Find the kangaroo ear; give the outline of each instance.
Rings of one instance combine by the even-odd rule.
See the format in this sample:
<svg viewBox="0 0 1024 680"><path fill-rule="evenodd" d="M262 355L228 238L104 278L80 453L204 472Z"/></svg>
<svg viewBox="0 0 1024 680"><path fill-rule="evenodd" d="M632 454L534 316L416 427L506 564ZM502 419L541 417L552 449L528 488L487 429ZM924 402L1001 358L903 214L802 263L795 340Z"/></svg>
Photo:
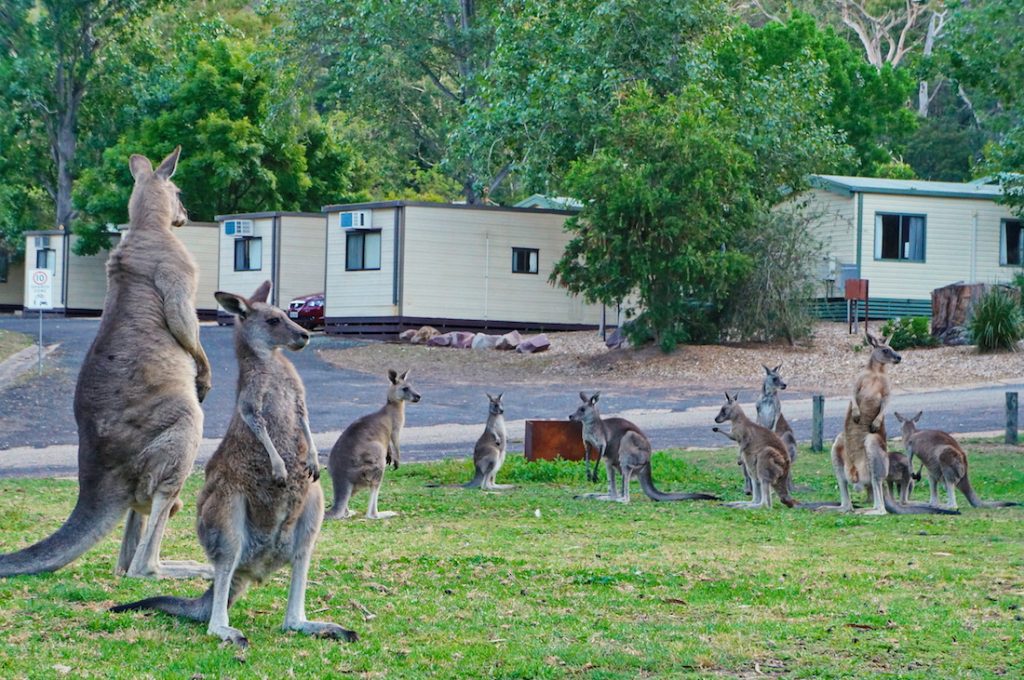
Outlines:
<svg viewBox="0 0 1024 680"><path fill-rule="evenodd" d="M485 393L486 396L488 397L489 401L494 401L494 397L489 393Z"/></svg>
<svg viewBox="0 0 1024 680"><path fill-rule="evenodd" d="M248 310L247 301L242 297L231 293L218 291L214 295L219 304L227 311L232 314L236 315L243 319L245 318Z"/></svg>
<svg viewBox="0 0 1024 680"><path fill-rule="evenodd" d="M878 347L878 339L869 332L865 332L865 337L868 344L873 347Z"/></svg>
<svg viewBox="0 0 1024 680"><path fill-rule="evenodd" d="M272 282L266 279L257 289L250 298L250 301L266 303L268 301L270 292L272 288Z"/></svg>
<svg viewBox="0 0 1024 680"><path fill-rule="evenodd" d="M738 392L734 394L731 401L736 402L738 402Z"/></svg>
<svg viewBox="0 0 1024 680"><path fill-rule="evenodd" d="M179 144L160 164L155 171L155 174L162 179L167 180L171 178L175 171L181 151L181 147Z"/></svg>
<svg viewBox="0 0 1024 680"><path fill-rule="evenodd" d="M894 411L894 417L898 420L896 421L901 422L901 423L905 421L904 417L897 411Z"/></svg>
<svg viewBox="0 0 1024 680"><path fill-rule="evenodd" d="M772 370L773 373L777 373L781 368L783 364L784 363L780 363L773 369Z"/></svg>
<svg viewBox="0 0 1024 680"><path fill-rule="evenodd" d="M591 405L595 405L598 401L600 396L600 392L595 392L591 398L590 398L589 402Z"/></svg>
<svg viewBox="0 0 1024 680"><path fill-rule="evenodd" d="M589 402L589 398L585 393L581 391L579 394L580 397L583 402Z"/></svg>
<svg viewBox="0 0 1024 680"><path fill-rule="evenodd" d="M890 345L893 334L891 334L888 336L883 338L882 340L882 344L886 346Z"/></svg>
<svg viewBox="0 0 1024 680"><path fill-rule="evenodd" d="M729 395L728 392L725 392L725 397L727 401L727 403L731 403L732 400Z"/></svg>
<svg viewBox="0 0 1024 680"><path fill-rule="evenodd" d="M389 380L392 384L397 384L398 376L397 372L393 369L388 369L387 375Z"/></svg>
<svg viewBox="0 0 1024 680"><path fill-rule="evenodd" d="M919 411L911 420L915 423L919 421L923 414L923 411Z"/></svg>
<svg viewBox="0 0 1024 680"><path fill-rule="evenodd" d="M503 393L499 393L497 396L496 401L500 403L502 401Z"/></svg>
<svg viewBox="0 0 1024 680"><path fill-rule="evenodd" d="M412 369L409 369L402 373L399 377L400 380L403 381L407 380L408 377L411 370Z"/></svg>
<svg viewBox="0 0 1024 680"><path fill-rule="evenodd" d="M767 365L762 364L762 366L767 374L771 375L772 369L767 368Z"/></svg>
<svg viewBox="0 0 1024 680"><path fill-rule="evenodd" d="M151 162L144 156L137 154L133 154L130 156L129 165L133 178L137 180L141 175L154 172Z"/></svg>

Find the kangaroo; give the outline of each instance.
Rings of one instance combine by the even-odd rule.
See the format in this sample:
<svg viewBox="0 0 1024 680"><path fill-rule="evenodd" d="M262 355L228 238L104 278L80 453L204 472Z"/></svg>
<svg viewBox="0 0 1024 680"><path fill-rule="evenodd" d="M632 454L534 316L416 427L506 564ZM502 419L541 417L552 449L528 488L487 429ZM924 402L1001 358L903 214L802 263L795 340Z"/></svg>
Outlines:
<svg viewBox="0 0 1024 680"><path fill-rule="evenodd" d="M912 467L908 458L900 452L888 451L889 467L886 482L890 496L893 496L894 488L898 491L900 505L908 505L909 497L913 490L915 480ZM899 414L895 413L896 417L899 418Z"/></svg>
<svg viewBox="0 0 1024 680"><path fill-rule="evenodd" d="M483 490L501 490L514 488L514 485L495 484L495 476L502 466L506 457L507 433L503 413L502 394L498 393L497 398L487 394L489 401L489 411L484 432L477 441L474 448L474 458L475 474L472 480L462 486L466 488L474 488L479 487Z"/></svg>
<svg viewBox="0 0 1024 680"><path fill-rule="evenodd" d="M890 347L887 339L881 339L868 332L865 340L873 348L866 367L856 380L853 397L847 409L843 431L836 437L831 452L832 465L839 486L840 506L823 506L821 510L853 511L849 490L850 485L871 485L870 496L874 507L857 511L868 515L900 514L958 514L954 511L916 505L898 506L892 499L884 483L889 473L889 463L884 416L890 397L890 384L887 372L887 366L901 363L901 356Z"/></svg>
<svg viewBox="0 0 1024 680"><path fill-rule="evenodd" d="M604 457L608 480L609 494L587 494L581 497L626 503L630 502L630 479L635 474L644 493L653 501L708 500L719 500L716 495L705 493L663 493L656 488L652 479L650 462L651 454L651 444L646 436L634 423L622 418L602 418L597 407L600 393L596 392L590 397L580 391L582 405L568 418L572 421L582 423L584 446L591 445L598 453L598 460ZM623 478L621 495L616 488L615 476L616 469Z"/></svg>
<svg viewBox="0 0 1024 680"><path fill-rule="evenodd" d="M727 503L727 507L742 508L772 508L771 489L775 489L782 503L793 508L797 503L789 496L790 458L785 444L775 432L750 420L746 415L738 401L738 394L731 397L726 393L726 401L715 418L716 423L732 422L732 429L730 433L717 427L712 428L714 432L718 432L739 443L744 469L752 476L752 500Z"/></svg>
<svg viewBox="0 0 1024 680"><path fill-rule="evenodd" d="M208 633L243 648L249 644L243 633L229 625L228 609L251 584L264 581L289 562L292 570L284 628L318 636L355 641L357 634L334 623L307 620L305 612L305 594L311 554L321 528L324 503L319 478L318 453L310 431L303 383L291 362L281 352L282 346L297 352L308 344L310 335L278 309L266 303L271 285L267 280L249 299L221 291L215 294L220 305L235 316L235 342L239 368L237 406L224 438L206 466L206 481L198 497L197 535L215 569L212 587L195 599L161 596L111 608L115 612L149 609L208 623Z"/></svg>
<svg viewBox="0 0 1024 680"><path fill-rule="evenodd" d="M370 497L366 519L382 519L395 516L397 512L379 512L377 506L379 491L387 464L392 464L395 470L399 467L400 457L399 437L405 421L405 402L419 402L421 398L408 381L409 370L399 376L395 370L388 370L388 378L390 383L385 406L377 411L359 418L345 429L331 450L328 465L334 487L334 503L325 516L329 519L343 519L353 515L348 506L352 493L361 488L370 487Z"/></svg>
<svg viewBox="0 0 1024 680"><path fill-rule="evenodd" d="M958 508L954 487L962 492L972 507L1007 507L1021 505L1017 502L1003 501L982 501L974 491L968 476L968 463L966 453L956 440L948 433L938 430L917 430L917 424L924 412L919 411L913 418L905 418L896 411L895 416L902 425L902 439L909 458L908 463L911 468L914 454L920 458L929 475L930 506L940 507L937 490L938 481L942 480L947 492L948 502L946 507L953 509Z"/></svg>
<svg viewBox="0 0 1024 680"><path fill-rule="evenodd" d="M198 271L194 260L171 230L188 221L172 179L180 153L179 146L154 170L149 160L139 155L131 156L129 165L135 181L128 207L130 227L107 261L107 291L100 326L80 370L74 396L74 412L79 434L79 496L68 519L53 535L20 551L0 556L0 576L52 572L70 563L110 533L127 513L127 520L115 571L133 577L187 577L211 574L209 566L190 561L160 562L160 548L167 520L182 506L178 495L192 467L201 438L203 415L200 404L211 386L209 363L200 342L195 306Z"/></svg>
<svg viewBox="0 0 1024 680"><path fill-rule="evenodd" d="M757 424L775 432L784 443L792 465L797 457L797 443L794 432L782 414L781 402L777 392L785 390L787 386L779 374L782 364L772 368L762 365L766 373L762 385L762 395L756 403ZM745 483L745 493L750 493L750 477L744 469ZM790 476L790 493L792 493L792 476Z"/></svg>

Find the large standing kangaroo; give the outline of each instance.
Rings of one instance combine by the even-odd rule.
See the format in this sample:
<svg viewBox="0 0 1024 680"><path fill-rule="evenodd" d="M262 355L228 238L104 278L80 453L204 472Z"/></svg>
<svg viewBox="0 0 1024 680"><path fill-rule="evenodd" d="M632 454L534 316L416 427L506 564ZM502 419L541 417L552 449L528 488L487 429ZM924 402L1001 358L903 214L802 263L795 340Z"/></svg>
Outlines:
<svg viewBox="0 0 1024 680"><path fill-rule="evenodd" d="M50 572L67 565L107 535L128 514L116 571L135 577L181 577L211 574L210 567L194 562L159 562L159 552L167 518L182 506L178 494L193 465L201 437L203 418L200 403L210 388L210 364L200 344L195 302L198 274L195 261L171 230L188 219L171 179L180 153L179 146L154 170L148 159L134 154L129 161L135 184L129 203L129 229L107 262L108 288L100 327L80 370L74 398L74 411L79 433L79 497L70 516L54 535L18 552L0 556L0 576Z"/></svg>

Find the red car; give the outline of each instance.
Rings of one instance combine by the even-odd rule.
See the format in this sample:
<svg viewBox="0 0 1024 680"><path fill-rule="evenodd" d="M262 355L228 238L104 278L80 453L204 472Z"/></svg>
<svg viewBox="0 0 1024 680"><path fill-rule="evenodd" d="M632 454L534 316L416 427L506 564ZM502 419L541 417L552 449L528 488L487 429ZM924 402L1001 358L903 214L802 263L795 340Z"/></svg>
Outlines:
<svg viewBox="0 0 1024 680"><path fill-rule="evenodd" d="M292 299L288 307L288 316L302 326L309 329L313 329L324 325L324 294L320 293Z"/></svg>

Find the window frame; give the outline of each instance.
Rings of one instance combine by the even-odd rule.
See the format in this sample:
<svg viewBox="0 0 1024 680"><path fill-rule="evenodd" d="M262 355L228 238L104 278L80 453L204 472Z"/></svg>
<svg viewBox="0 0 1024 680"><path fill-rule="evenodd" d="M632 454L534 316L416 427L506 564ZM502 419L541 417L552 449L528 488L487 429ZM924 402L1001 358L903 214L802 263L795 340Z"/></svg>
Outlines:
<svg viewBox="0 0 1024 680"><path fill-rule="evenodd" d="M539 275L539 248L517 247L512 247L512 258L511 273L516 274ZM527 270L517 270L517 255L520 253L525 253L527 257L526 260L527 266ZM531 256L535 256L532 263L534 266L533 270L530 269L531 260Z"/></svg>
<svg viewBox="0 0 1024 680"><path fill-rule="evenodd" d="M235 239L234 252L234 271L241 272L262 271L263 249L262 245L263 238L258 236L247 236ZM259 262L257 267L253 267L251 262L252 258L249 245L253 242L259 242L260 255ZM243 266L239 267L239 244L244 242L244 253ZM248 266L244 266L247 262Z"/></svg>
<svg viewBox="0 0 1024 680"><path fill-rule="evenodd" d="M0 283L7 283L9 278L10 256L7 252L0 251Z"/></svg>
<svg viewBox="0 0 1024 680"><path fill-rule="evenodd" d="M36 269L45 269L52 272L56 272L56 249L51 247L47 247L43 248L38 248L35 250L36 256ZM39 257L41 253L49 253L50 255L45 258L48 262L52 259L52 267L49 263L43 266L39 266Z"/></svg>
<svg viewBox="0 0 1024 680"><path fill-rule="evenodd" d="M874 260L878 262L891 262L924 264L927 260L927 215L922 213L914 213L890 211L877 211L875 215L875 227ZM882 256L881 236L884 228L880 220L885 217L900 217L900 226L901 238L904 225L904 219L917 218L921 219L921 258L917 259L905 257L898 257L894 258ZM908 232L907 244L913 243ZM910 229L909 223L906 228Z"/></svg>
<svg viewBox="0 0 1024 680"><path fill-rule="evenodd" d="M382 230L378 229L346 229L345 258L345 272L368 271L380 271L382 266L382 247L383 241ZM377 251L376 255L377 267L367 267L367 244L368 240L367 236L376 235ZM358 238L361 242L361 249L359 262L359 266L351 266L350 254L353 242Z"/></svg>
<svg viewBox="0 0 1024 680"><path fill-rule="evenodd" d="M1021 267L1024 263L1024 220L1012 218L1001 218L1000 222L999 241L999 266L1004 267ZM1007 247L1009 242L1007 232L1007 225L1012 222L1017 224L1018 232L1017 262L1013 263L1009 262Z"/></svg>

